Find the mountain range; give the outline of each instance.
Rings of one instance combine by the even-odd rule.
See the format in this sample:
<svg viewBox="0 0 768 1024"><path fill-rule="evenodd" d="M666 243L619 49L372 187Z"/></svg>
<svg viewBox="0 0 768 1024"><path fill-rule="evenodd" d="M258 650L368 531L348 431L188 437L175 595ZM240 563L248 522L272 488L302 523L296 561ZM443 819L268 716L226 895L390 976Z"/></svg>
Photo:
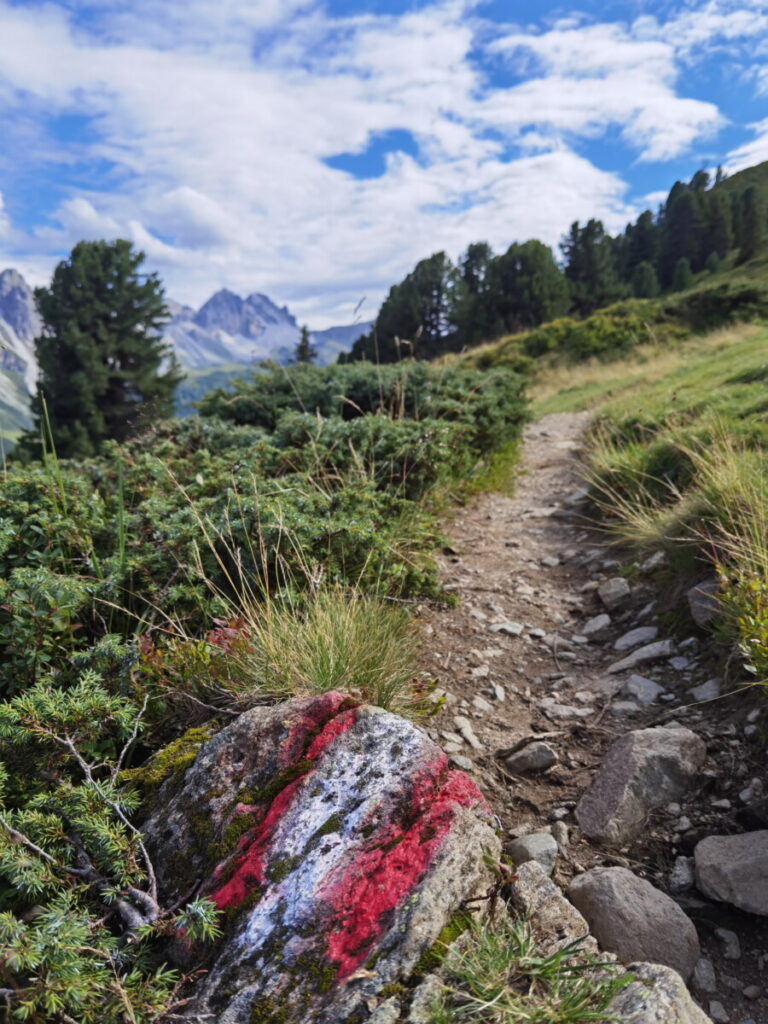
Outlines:
<svg viewBox="0 0 768 1024"><path fill-rule="evenodd" d="M299 340L300 330L295 318L286 306L279 307L266 295L256 292L244 298L225 288L217 292L198 309L171 301L167 302L171 318L165 327L164 338L172 347L187 375L178 392L178 412L183 415L193 412L191 404L211 387L223 385L229 378L246 374L255 362L266 359L288 364ZM29 399L35 388L38 373L33 342L41 327L32 290L18 271L7 269L0 273L0 438L8 439L30 425ZM333 361L340 352L348 351L356 339L371 328L368 322L313 331L310 336L321 365Z"/></svg>

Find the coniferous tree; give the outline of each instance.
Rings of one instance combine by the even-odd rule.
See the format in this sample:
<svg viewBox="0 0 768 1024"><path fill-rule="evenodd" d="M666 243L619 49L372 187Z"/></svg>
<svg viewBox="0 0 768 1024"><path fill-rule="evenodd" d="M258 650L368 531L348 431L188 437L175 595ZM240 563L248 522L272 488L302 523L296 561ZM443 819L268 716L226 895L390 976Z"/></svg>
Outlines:
<svg viewBox="0 0 768 1024"><path fill-rule="evenodd" d="M678 261L684 258L688 260L690 267L696 270L700 269L708 253L702 254L705 222L703 214L703 202L701 193L677 182L673 187L665 207L663 230L661 265L661 280L666 286L671 284Z"/></svg>
<svg viewBox="0 0 768 1024"><path fill-rule="evenodd" d="M707 247L710 253L715 252L720 259L724 259L733 246L733 236L731 206L726 196L718 191L711 194L709 198L709 225L707 233Z"/></svg>
<svg viewBox="0 0 768 1024"><path fill-rule="evenodd" d="M182 376L168 345L162 342L159 331L168 314L161 283L155 274L142 274L143 253L133 251L130 241L78 242L68 259L57 264L50 287L36 289L35 297L43 323L43 332L34 342L41 375L39 393L32 405L37 427L21 440L22 453L39 454L41 426L49 427L59 456L80 458L94 455L105 439L125 440L146 422L172 413L174 391Z"/></svg>
<svg viewBox="0 0 768 1024"><path fill-rule="evenodd" d="M651 211L644 211L639 217L635 225L628 228L627 243L627 254L625 268L625 275L627 280L632 280L634 272L638 265L645 262L651 264L655 269L658 258L659 246L659 228L655 221Z"/></svg>
<svg viewBox="0 0 768 1024"><path fill-rule="evenodd" d="M705 268L710 274L714 274L718 272L720 267L720 259L717 252L713 250L708 257L705 264Z"/></svg>
<svg viewBox="0 0 768 1024"><path fill-rule="evenodd" d="M766 236L766 208L761 194L757 187L749 186L743 193L741 198L742 220L741 244L739 254L739 260L744 261L752 258L757 254Z"/></svg>
<svg viewBox="0 0 768 1024"><path fill-rule="evenodd" d="M693 282L693 276L690 263L687 257L681 257L675 265L671 287L671 291L681 291L690 287Z"/></svg>
<svg viewBox="0 0 768 1024"><path fill-rule="evenodd" d="M504 328L497 315L490 289L490 269L495 261L491 247L487 242L477 242L469 245L459 261L457 276L453 318L462 345L472 345L499 336Z"/></svg>
<svg viewBox="0 0 768 1024"><path fill-rule="evenodd" d="M293 360L297 363L313 363L317 356L317 350L311 343L309 330L307 325L301 326L300 339L296 347Z"/></svg>
<svg viewBox="0 0 768 1024"><path fill-rule="evenodd" d="M516 332L563 315L568 311L569 303L568 283L556 263L550 248L537 240L530 240L522 244L514 244L503 254L492 261L488 271L489 283L486 298L505 331Z"/></svg>
<svg viewBox="0 0 768 1024"><path fill-rule="evenodd" d="M606 233L602 222L591 218L583 228L577 222L573 223L568 234L561 243L561 248L566 261L565 274L571 291L572 307L577 314L586 316L595 310L618 300L626 294L626 288L619 279L616 268L612 239Z"/></svg>
<svg viewBox="0 0 768 1024"><path fill-rule="evenodd" d="M632 276L632 291L634 296L640 298L652 298L658 296L660 289L658 279L653 265L648 261L643 261L637 265Z"/></svg>

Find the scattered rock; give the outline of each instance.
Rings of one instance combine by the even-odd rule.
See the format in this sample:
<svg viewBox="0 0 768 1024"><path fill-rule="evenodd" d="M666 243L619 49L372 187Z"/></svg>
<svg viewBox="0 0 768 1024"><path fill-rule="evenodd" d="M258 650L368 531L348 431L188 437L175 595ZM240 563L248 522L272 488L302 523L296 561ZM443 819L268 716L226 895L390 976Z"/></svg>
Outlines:
<svg viewBox="0 0 768 1024"><path fill-rule="evenodd" d="M517 753L512 754L506 758L504 763L509 770L515 774L524 774L529 772L542 771L551 767L559 761L558 753L548 744L543 742L532 742Z"/></svg>
<svg viewBox="0 0 768 1024"><path fill-rule="evenodd" d="M739 960L741 957L741 951L739 939L735 932L725 928L715 928L715 934L721 944L724 958L730 960Z"/></svg>
<svg viewBox="0 0 768 1024"><path fill-rule="evenodd" d="M670 891L678 893L686 891L692 888L695 883L694 863L692 858L681 856L677 856L673 868L669 875L668 882Z"/></svg>
<svg viewBox="0 0 768 1024"><path fill-rule="evenodd" d="M539 948L545 956L580 938L587 938L589 930L585 919L565 897L557 886L550 880L542 866L537 861L528 861L519 865L516 871L516 878L510 885L511 903L520 914L528 918L540 941ZM597 948L593 939L588 939L582 948L592 952Z"/></svg>
<svg viewBox="0 0 768 1024"><path fill-rule="evenodd" d="M739 792L739 799L743 804L748 805L758 800L763 794L763 784L761 779L757 778L753 778L746 787Z"/></svg>
<svg viewBox="0 0 768 1024"><path fill-rule="evenodd" d="M662 551L657 551L642 562L640 568L644 572L650 572L667 564L667 559L666 554Z"/></svg>
<svg viewBox="0 0 768 1024"><path fill-rule="evenodd" d="M494 624L489 627L489 632L496 634L500 634L517 637L522 634L524 627L521 623L512 621L507 621Z"/></svg>
<svg viewBox="0 0 768 1024"><path fill-rule="evenodd" d="M453 722L457 731L465 741L468 744L474 749L478 750L482 749L482 744L479 740L474 732L471 722L463 715L454 717Z"/></svg>
<svg viewBox="0 0 768 1024"><path fill-rule="evenodd" d="M719 1001L714 1000L709 1002L709 1011L711 1019L717 1024L729 1024L730 1020L730 1016Z"/></svg>
<svg viewBox="0 0 768 1024"><path fill-rule="evenodd" d="M592 708L579 708L569 705L562 705L553 698L543 698L539 703L542 712L548 717L554 720L565 720L575 718L586 718L591 716L592 712Z"/></svg>
<svg viewBox="0 0 768 1024"><path fill-rule="evenodd" d="M462 771L474 772L475 768L474 762L468 757L459 753L453 752L450 756L450 762Z"/></svg>
<svg viewBox="0 0 768 1024"><path fill-rule="evenodd" d="M676 656L669 659L669 664L675 671L682 672L690 668L692 663L687 657L681 656Z"/></svg>
<svg viewBox="0 0 768 1024"><path fill-rule="evenodd" d="M715 971L711 960L701 957L696 963L691 981L691 986L698 996L702 996L708 994L714 994L717 990L717 984Z"/></svg>
<svg viewBox="0 0 768 1024"><path fill-rule="evenodd" d="M768 829L739 835L723 836L710 836L697 844L694 853L697 886L705 895L753 914L768 916Z"/></svg>
<svg viewBox="0 0 768 1024"><path fill-rule="evenodd" d="M710 1024L709 1018L692 1000L680 975L670 968L655 963L642 962L628 964L628 970L637 979L619 992L609 1005L606 1012L616 1019L629 1024Z"/></svg>
<svg viewBox="0 0 768 1024"><path fill-rule="evenodd" d="M639 712L640 708L634 701L616 701L611 704L611 712L614 716L621 717L635 714Z"/></svg>
<svg viewBox="0 0 768 1024"><path fill-rule="evenodd" d="M674 642L670 639L665 639L638 648L625 658L608 667L607 672L611 674L631 669L641 664L666 658L672 654L674 649Z"/></svg>
<svg viewBox="0 0 768 1024"><path fill-rule="evenodd" d="M560 564L560 559L555 556L550 555L542 558L541 561L542 566L549 568L557 568Z"/></svg>
<svg viewBox="0 0 768 1024"><path fill-rule="evenodd" d="M721 684L719 678L711 678L702 684L693 688L689 691L692 698L696 701L706 701L715 699L720 696L721 688Z"/></svg>
<svg viewBox="0 0 768 1024"><path fill-rule="evenodd" d="M529 636L535 639L544 639L548 636L545 630L540 628L530 628L529 631Z"/></svg>
<svg viewBox="0 0 768 1024"><path fill-rule="evenodd" d="M741 990L744 997L750 1000L758 999L762 994L762 989L756 985L748 985Z"/></svg>
<svg viewBox="0 0 768 1024"><path fill-rule="evenodd" d="M607 630L611 624L611 619L609 615L602 613L588 620L582 628L582 634L589 638L596 638Z"/></svg>
<svg viewBox="0 0 768 1024"><path fill-rule="evenodd" d="M558 844L551 834L545 833L533 833L517 839L508 847L508 854L516 865L534 861L541 865L547 875L552 875L558 854Z"/></svg>
<svg viewBox="0 0 768 1024"><path fill-rule="evenodd" d="M643 705L651 705L664 691L664 687L652 680L637 674L633 674L629 678L623 685L621 692L628 696L633 697Z"/></svg>
<svg viewBox="0 0 768 1024"><path fill-rule="evenodd" d="M629 650L641 645L647 644L656 639L659 631L657 627L650 626L646 627L638 627L629 631L615 641L613 648L618 652Z"/></svg>
<svg viewBox="0 0 768 1024"><path fill-rule="evenodd" d="M551 833L556 842L561 853L565 853L569 846L570 840L568 826L562 821L555 821L551 827Z"/></svg>
<svg viewBox="0 0 768 1024"><path fill-rule="evenodd" d="M675 902L648 882L622 867L593 868L578 877L570 884L567 895L586 919L601 948L617 954L624 961L653 956L654 960L678 971L685 980L690 976L700 955L699 943L695 927Z"/></svg>
<svg viewBox="0 0 768 1024"><path fill-rule="evenodd" d="M576 816L583 831L588 837L605 842L620 844L636 836L642 831L650 812L681 796L697 774L706 759L706 745L695 733L683 727L633 730L615 742L610 748L591 785L577 805Z"/></svg>
<svg viewBox="0 0 768 1024"><path fill-rule="evenodd" d="M185 897L192 886L227 913L227 937L213 947L209 967L184 1012L190 1019L245 1024L258 1018L334 1023L367 1020L384 986L404 980L463 901L485 890L489 881L482 853L498 856L499 846L485 802L469 778L449 768L446 756L412 724L379 708L363 707L341 694L331 693L245 712L205 744L182 777L174 776L159 790L159 811L145 825L145 837L156 867L162 900L169 904ZM374 955L378 968L353 984L345 983ZM300 969L303 963L319 965L324 983L319 986L317 970Z"/></svg>
<svg viewBox="0 0 768 1024"><path fill-rule="evenodd" d="M717 597L720 588L719 581L715 578L711 578L696 585L687 592L687 599L691 615L697 626L704 628L711 624L719 609L719 603Z"/></svg>
<svg viewBox="0 0 768 1024"><path fill-rule="evenodd" d="M472 701L472 705L477 712L486 713L494 711L494 707L486 700L480 696L475 696Z"/></svg>
<svg viewBox="0 0 768 1024"><path fill-rule="evenodd" d="M598 585L597 589L598 595L606 609L610 612L626 604L631 595L631 589L627 580L622 577L614 577Z"/></svg>

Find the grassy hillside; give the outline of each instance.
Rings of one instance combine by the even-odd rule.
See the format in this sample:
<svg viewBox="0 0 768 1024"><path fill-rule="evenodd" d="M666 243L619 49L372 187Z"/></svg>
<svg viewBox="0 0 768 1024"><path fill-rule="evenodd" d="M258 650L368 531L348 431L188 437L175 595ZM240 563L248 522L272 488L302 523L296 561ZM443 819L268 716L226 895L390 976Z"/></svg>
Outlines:
<svg viewBox="0 0 768 1024"><path fill-rule="evenodd" d="M596 413L587 451L592 490L597 505L614 535L643 551L665 550L672 568L665 585L668 593L679 593L681 585L715 572L720 579L722 604L719 632L741 655L730 664L734 671L745 668L754 679L768 686L768 325L764 322L718 331L668 347L643 345L621 360L603 364L596 360L576 366L553 365L541 370L533 386L534 414L589 409Z"/></svg>

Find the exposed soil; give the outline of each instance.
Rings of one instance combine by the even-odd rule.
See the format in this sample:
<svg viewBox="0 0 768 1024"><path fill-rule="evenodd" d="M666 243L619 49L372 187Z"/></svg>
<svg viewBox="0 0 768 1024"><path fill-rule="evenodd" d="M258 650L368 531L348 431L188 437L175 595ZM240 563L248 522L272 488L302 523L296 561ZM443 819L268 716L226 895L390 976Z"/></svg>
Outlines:
<svg viewBox="0 0 768 1024"><path fill-rule="evenodd" d="M696 842L705 836L740 831L744 804L738 795L754 777L768 783L764 755L768 717L761 714L765 704L751 691L696 705L689 689L715 676L723 677L723 651L714 648L688 615L684 592L695 580L679 581L662 565L641 570L637 556L617 548L593 525L583 499L579 452L589 414L559 414L546 417L526 430L515 495L484 494L456 513L446 528L451 540L440 559L444 584L461 598L458 607L426 612L426 640L422 666L446 693L445 704L428 730L459 763L475 773L510 839L527 832L548 830L556 819L566 822L571 840L555 871L555 880L564 888L575 873L600 865L623 865L668 892L668 874L677 855L691 856ZM583 838L572 814L609 744L629 730L673 721L695 730L707 741L709 757L696 791L650 820L641 840L632 846L610 851ZM768 922L707 900L694 889L673 895L697 925L704 955L714 962L718 991L701 999L705 1011L713 998L723 1005L732 1023L768 1024ZM631 707L620 691L631 672L608 675L607 668L625 655L614 650L614 641L636 626L658 626L658 639L674 636L678 661L667 659L631 670L664 686L665 694L652 705ZM552 769L535 775L512 776L502 758L517 742L545 732L561 759ZM601 581L625 574L632 589L603 634L584 643L584 623L605 611L596 592ZM726 960L714 930L727 927L740 936L741 958ZM479 746L474 747L453 721L457 715L469 719ZM523 625L519 637L492 631L504 621ZM750 1001L741 991L757 984L763 995ZM747 715L759 709L758 729L749 729ZM713 807L713 801L731 800L731 809ZM572 709L570 713L553 710L552 704Z"/></svg>

